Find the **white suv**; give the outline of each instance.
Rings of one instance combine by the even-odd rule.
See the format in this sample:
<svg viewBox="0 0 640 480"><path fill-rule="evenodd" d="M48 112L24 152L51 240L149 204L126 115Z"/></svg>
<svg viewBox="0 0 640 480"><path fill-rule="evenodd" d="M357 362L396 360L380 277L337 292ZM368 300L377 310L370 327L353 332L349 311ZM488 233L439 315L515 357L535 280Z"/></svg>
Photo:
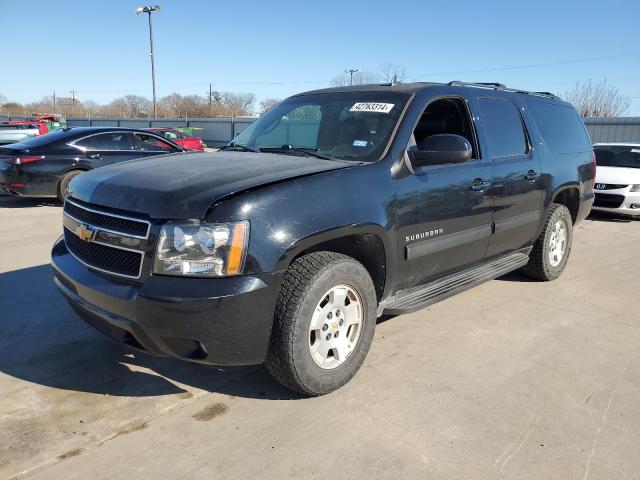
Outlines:
<svg viewBox="0 0 640 480"><path fill-rule="evenodd" d="M640 216L640 143L599 143L594 145L597 167L595 190L595 201L593 205L593 210L597 210L626 215Z"/></svg>

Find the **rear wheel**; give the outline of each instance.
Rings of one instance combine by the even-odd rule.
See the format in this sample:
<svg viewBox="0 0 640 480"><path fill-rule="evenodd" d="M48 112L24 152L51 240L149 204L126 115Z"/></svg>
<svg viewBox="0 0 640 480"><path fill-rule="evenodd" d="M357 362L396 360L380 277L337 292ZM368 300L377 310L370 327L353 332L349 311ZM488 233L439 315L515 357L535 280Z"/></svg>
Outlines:
<svg viewBox="0 0 640 480"><path fill-rule="evenodd" d="M550 208L544 227L532 250L528 264L523 268L523 272L529 276L544 281L554 280L560 276L567 264L572 244L573 225L571 215L566 206L559 204L552 204Z"/></svg>
<svg viewBox="0 0 640 480"><path fill-rule="evenodd" d="M60 201L63 202L70 182L75 177L84 172L81 170L73 170L63 175L58 185L58 191L57 196Z"/></svg>
<svg viewBox="0 0 640 480"><path fill-rule="evenodd" d="M274 378L288 388L307 395L322 395L341 387L353 377L363 363L371 344L375 328L377 300L373 283L366 269L351 257L331 252L316 252L296 259L286 272L277 302L273 329L268 353L265 362L267 368Z"/></svg>

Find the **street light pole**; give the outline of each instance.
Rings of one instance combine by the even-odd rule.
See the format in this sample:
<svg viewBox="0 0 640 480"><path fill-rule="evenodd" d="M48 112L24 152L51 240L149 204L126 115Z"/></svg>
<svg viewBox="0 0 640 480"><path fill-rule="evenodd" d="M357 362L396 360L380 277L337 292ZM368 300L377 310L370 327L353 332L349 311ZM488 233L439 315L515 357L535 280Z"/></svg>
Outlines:
<svg viewBox="0 0 640 480"><path fill-rule="evenodd" d="M140 7L135 10L136 14L144 13L148 13L149 36L150 44L150 54L151 64L152 80L153 102L153 118L157 117L156 116L156 92L155 75L154 54L153 43L152 24L152 20L151 16L152 12L156 11L160 11L160 5Z"/></svg>
<svg viewBox="0 0 640 480"><path fill-rule="evenodd" d="M346 69L345 72L346 73L350 75L350 84L352 87L353 83L353 74L356 73L360 72L360 70L358 69Z"/></svg>

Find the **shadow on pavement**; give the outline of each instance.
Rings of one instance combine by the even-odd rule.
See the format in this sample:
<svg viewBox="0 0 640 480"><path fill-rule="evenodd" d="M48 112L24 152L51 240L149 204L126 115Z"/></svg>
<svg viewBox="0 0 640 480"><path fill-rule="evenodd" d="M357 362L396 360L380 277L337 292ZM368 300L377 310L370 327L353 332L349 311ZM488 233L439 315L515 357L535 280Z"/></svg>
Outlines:
<svg viewBox="0 0 640 480"><path fill-rule="evenodd" d="M14 196L12 195L0 194L0 208L29 208L47 206L61 206L61 204L56 198L29 198Z"/></svg>
<svg viewBox="0 0 640 480"><path fill-rule="evenodd" d="M51 268L48 264L0 274L0 371L15 378L55 388L116 396L139 397L185 393L184 389L172 382L208 391L249 398L277 400L303 398L278 385L262 366L225 368L190 363L170 358L157 358L133 351L114 343L91 328L76 316L53 284ZM151 372L140 371L141 367Z"/></svg>
<svg viewBox="0 0 640 480"><path fill-rule="evenodd" d="M640 217L634 217L625 215L621 215L610 213L598 211L592 211L587 218L587 220L620 223L629 223Z"/></svg>

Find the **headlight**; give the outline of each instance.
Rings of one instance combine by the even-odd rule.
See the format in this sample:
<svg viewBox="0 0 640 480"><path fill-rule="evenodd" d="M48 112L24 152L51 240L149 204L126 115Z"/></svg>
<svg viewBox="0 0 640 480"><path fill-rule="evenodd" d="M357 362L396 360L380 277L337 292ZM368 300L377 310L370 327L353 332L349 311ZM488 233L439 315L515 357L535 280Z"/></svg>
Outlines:
<svg viewBox="0 0 640 480"><path fill-rule="evenodd" d="M640 192L640 184L635 184L631 186L630 192Z"/></svg>
<svg viewBox="0 0 640 480"><path fill-rule="evenodd" d="M249 221L235 222L237 223L191 225L169 224L163 225L160 233L153 271L158 274L194 276L217 277L236 275L241 273L244 263L249 233Z"/></svg>

